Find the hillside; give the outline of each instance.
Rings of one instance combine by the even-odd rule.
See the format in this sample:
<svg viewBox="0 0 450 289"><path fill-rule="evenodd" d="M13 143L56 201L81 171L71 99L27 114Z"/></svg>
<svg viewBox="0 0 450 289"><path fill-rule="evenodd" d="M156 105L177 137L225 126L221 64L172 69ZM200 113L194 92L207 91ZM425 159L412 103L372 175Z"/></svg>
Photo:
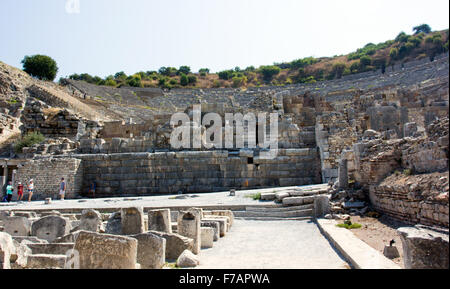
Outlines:
<svg viewBox="0 0 450 289"><path fill-rule="evenodd" d="M426 33L422 32L411 35L402 32L395 39L377 44L370 43L350 54L331 57L314 58L310 57L295 60L291 62L274 64L257 68L251 66L244 69L237 67L233 69L212 73L208 68L200 69L198 73L192 73L189 66L183 66L178 69L173 67L162 67L157 71L138 72L129 76L123 72L119 72L104 78L87 74L76 74L69 76L70 79L85 81L92 84L103 85L114 87L148 87L169 89L174 88L242 88L266 86L279 86L303 83L313 83L318 81L338 79L344 76L381 69L383 71L389 66L427 58L433 59L436 55L448 51L449 35L449 29L446 30Z"/></svg>

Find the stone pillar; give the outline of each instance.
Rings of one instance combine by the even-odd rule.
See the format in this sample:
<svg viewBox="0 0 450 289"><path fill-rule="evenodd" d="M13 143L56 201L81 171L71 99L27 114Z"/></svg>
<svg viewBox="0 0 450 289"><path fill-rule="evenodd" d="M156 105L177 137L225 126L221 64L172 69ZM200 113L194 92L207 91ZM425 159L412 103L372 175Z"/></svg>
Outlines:
<svg viewBox="0 0 450 289"><path fill-rule="evenodd" d="M314 202L314 215L317 219L318 218L322 217L330 213L330 204L328 196L324 195L319 196L315 197Z"/></svg>
<svg viewBox="0 0 450 289"><path fill-rule="evenodd" d="M171 213L169 209L163 209L161 210L152 210L148 212L148 226L149 230L162 232L171 233L172 233L171 222Z"/></svg>
<svg viewBox="0 0 450 289"><path fill-rule="evenodd" d="M187 212L181 211L178 217L178 234L190 238L194 240L193 253L195 254L199 254L201 247L201 209L189 209Z"/></svg>
<svg viewBox="0 0 450 289"><path fill-rule="evenodd" d="M348 166L347 159L343 158L339 161L339 168L338 172L339 182L339 189L347 189L348 187Z"/></svg>
<svg viewBox="0 0 450 289"><path fill-rule="evenodd" d="M2 182L2 189L5 184L6 184L8 177L8 166L6 162L5 163L3 167L3 174L4 176Z"/></svg>
<svg viewBox="0 0 450 289"><path fill-rule="evenodd" d="M121 211L122 234L127 235L141 234L145 232L144 215L142 207L131 207L129 208L122 208Z"/></svg>

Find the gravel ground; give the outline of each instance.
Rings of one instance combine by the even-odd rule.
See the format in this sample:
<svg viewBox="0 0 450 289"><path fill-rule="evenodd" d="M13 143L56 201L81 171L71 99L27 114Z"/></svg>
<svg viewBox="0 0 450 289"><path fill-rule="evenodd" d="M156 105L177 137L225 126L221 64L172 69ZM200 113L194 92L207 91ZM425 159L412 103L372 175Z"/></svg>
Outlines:
<svg viewBox="0 0 450 289"><path fill-rule="evenodd" d="M199 269L349 269L349 265L344 261L320 232L316 224L310 221L262 221L236 220L233 226L226 236L215 243L213 248L201 251Z"/></svg>

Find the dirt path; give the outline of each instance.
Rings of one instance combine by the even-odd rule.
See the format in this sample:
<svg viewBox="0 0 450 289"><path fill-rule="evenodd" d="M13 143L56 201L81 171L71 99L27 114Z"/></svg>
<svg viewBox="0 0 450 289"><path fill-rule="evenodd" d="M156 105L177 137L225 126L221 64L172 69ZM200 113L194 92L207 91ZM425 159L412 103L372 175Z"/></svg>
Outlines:
<svg viewBox="0 0 450 289"><path fill-rule="evenodd" d="M392 261L399 265L400 267L404 268L403 259L403 249L400 237L397 233L396 229L403 226L409 226L393 219L383 216L378 219L366 217L352 217L352 222L361 224L363 228L359 229L352 230L353 233L363 241L375 249L382 253L383 253L385 245L389 245L389 241L393 240L396 242L395 244L400 254L400 258L393 259Z"/></svg>

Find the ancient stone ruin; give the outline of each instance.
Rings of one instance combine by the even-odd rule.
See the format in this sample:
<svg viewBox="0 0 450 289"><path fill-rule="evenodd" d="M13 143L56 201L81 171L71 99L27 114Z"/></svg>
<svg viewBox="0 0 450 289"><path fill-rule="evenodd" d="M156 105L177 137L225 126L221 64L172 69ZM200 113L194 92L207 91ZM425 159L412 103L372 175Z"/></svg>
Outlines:
<svg viewBox="0 0 450 289"><path fill-rule="evenodd" d="M0 208L0 265L4 268L65 268L69 265L81 268L162 268L169 259L181 267L201 264L200 250L214 247L214 242L226 237L235 217L259 220L266 218L320 218L344 220L349 216L378 212L411 225L400 229L408 268L448 268L449 191L448 113L449 105L448 78L448 53L437 56L432 62L426 59L389 67L384 74L378 71L348 76L335 80L311 84L241 89L176 89L169 91L150 88L114 88L91 85L84 82L64 80L61 85L34 80L22 72L0 63L0 139L2 144L0 163L3 167L2 185L11 180L15 189L19 182L26 184L33 178L35 185L34 201L58 199L61 177L65 178L67 186L66 199L74 199L148 196L166 194L177 196L192 194L256 189L264 190L260 197L270 207L258 206L232 210L210 210L206 208L186 208L174 211L166 208L122 207L114 211L100 212L93 209L72 213L12 210L7 212ZM193 106L200 106L202 117L210 113L216 113L226 120L226 114L275 113L278 123L278 151L273 159L262 157L267 150L257 136L269 130L269 122L257 124L256 148L173 148L170 144L173 114L182 112L191 117L188 127L195 127ZM30 132L40 132L46 139L42 142L15 152L13 145L15 139ZM447 245L446 262L435 256ZM210 126L202 125L200 129L204 132ZM267 188L282 188L271 193ZM12 96L17 100L13 103L7 102ZM236 138L241 136L234 130L232 134Z"/></svg>

